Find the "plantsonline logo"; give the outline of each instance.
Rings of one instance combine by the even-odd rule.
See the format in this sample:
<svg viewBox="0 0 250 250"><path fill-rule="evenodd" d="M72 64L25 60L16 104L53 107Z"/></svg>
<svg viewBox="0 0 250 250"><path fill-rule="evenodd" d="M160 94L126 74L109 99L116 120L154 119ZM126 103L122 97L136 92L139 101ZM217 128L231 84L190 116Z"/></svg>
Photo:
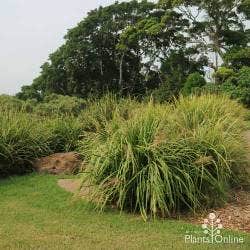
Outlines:
<svg viewBox="0 0 250 250"><path fill-rule="evenodd" d="M201 232L186 232L185 239L185 243L189 243L193 244L197 243L198 244L202 243L211 244L218 244L222 243L227 244L240 244L244 243L244 238L231 235L224 236L220 233L222 233L223 226L220 219L216 217L215 213L210 213L207 219L204 219L204 223L202 224L202 228L203 232L201 237Z"/></svg>

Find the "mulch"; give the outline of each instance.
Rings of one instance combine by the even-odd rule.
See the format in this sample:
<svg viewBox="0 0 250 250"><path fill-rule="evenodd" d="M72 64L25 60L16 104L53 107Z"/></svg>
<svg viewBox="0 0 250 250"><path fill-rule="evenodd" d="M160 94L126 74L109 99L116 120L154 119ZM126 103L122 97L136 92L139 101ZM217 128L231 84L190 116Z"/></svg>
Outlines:
<svg viewBox="0 0 250 250"><path fill-rule="evenodd" d="M194 216L191 215L184 218L183 219L188 222L201 225L208 216L209 213L214 213L219 220L220 218L223 228L246 232L250 233L250 191L242 190L232 190L232 196L231 200L222 207L215 209L211 209L201 213Z"/></svg>

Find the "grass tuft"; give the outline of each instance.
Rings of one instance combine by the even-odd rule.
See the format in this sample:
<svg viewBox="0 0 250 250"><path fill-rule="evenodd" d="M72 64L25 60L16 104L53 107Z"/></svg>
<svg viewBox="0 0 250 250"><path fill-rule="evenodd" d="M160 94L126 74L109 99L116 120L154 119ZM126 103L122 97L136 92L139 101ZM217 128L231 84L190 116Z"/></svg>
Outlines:
<svg viewBox="0 0 250 250"><path fill-rule="evenodd" d="M221 96L206 95L198 97L182 97L173 106L148 104L134 110L133 115L125 120L117 110L109 120L105 122L103 128L95 131L87 132L81 150L88 163L87 173L84 180L93 184L96 188L92 195L93 199L98 201L101 208L108 204L114 204L121 210L126 210L134 212L140 212L143 218L162 216L167 216L183 210L191 210L195 212L199 208L213 206L225 201L227 191L234 179L234 169L239 168L244 157L244 146L241 134L244 128L245 111L239 104Z"/></svg>

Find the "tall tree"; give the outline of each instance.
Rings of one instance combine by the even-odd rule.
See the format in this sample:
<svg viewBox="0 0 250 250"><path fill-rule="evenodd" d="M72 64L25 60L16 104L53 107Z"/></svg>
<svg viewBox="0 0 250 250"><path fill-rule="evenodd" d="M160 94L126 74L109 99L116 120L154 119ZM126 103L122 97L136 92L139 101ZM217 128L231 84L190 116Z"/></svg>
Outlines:
<svg viewBox="0 0 250 250"><path fill-rule="evenodd" d="M33 82L43 94L50 93L54 93L68 95L76 95L84 97L93 94L100 94L108 90L119 92L124 87L128 93L133 94L140 90L143 77L141 73L142 63L141 56L129 50L122 52L117 48L122 32L128 27L149 16L156 5L147 1L137 2L139 1L132 1L130 2L116 3L105 8L101 7L90 12L87 17L74 28L68 31L68 33L65 37L66 41L57 51L49 56L49 60L41 68L42 70L40 76Z"/></svg>
<svg viewBox="0 0 250 250"><path fill-rule="evenodd" d="M33 81L36 90L40 91L42 96L48 93L54 93L66 95L74 95L85 97L92 94L97 95L102 94L107 90L116 92L125 95L143 95L146 91L156 88L161 81L161 64L173 53L185 49L187 42L184 32L188 28L189 24L188 20L184 18L182 14L172 10L161 9L156 3L145 1L135 1L116 3L105 8L101 7L90 12L87 17L74 28L68 31L68 33L65 37L66 41L55 53L51 54L48 61L42 67L41 75Z"/></svg>
<svg viewBox="0 0 250 250"><path fill-rule="evenodd" d="M175 9L184 15L190 20L190 29L188 35L192 38L191 43L208 55L212 52L215 56L210 65L213 69L217 70L220 64L225 62L224 59L224 55L226 52L234 47L245 47L249 41L247 34L247 31L245 23L246 19L249 18L249 12L250 4L249 0L159 0L160 5L170 9Z"/></svg>

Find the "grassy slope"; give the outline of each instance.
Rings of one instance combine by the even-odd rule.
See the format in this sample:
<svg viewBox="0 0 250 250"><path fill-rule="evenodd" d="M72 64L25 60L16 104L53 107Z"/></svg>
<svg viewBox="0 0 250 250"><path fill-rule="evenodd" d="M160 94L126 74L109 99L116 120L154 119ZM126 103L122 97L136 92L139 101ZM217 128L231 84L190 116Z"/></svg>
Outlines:
<svg viewBox="0 0 250 250"><path fill-rule="evenodd" d="M250 235L244 234L245 244L241 245L194 245L184 243L184 235L187 230L197 230L201 231L200 227L196 227L183 223L171 220L159 221L144 223L141 219L134 216L123 214L123 215L110 211L100 214L93 210L91 206L85 202L72 199L72 195L60 189L56 184L57 177L51 176L43 176L31 175L29 176L17 177L6 180L0 180L0 249L90 249L226 249L249 249ZM233 235L238 235L234 231Z"/></svg>

